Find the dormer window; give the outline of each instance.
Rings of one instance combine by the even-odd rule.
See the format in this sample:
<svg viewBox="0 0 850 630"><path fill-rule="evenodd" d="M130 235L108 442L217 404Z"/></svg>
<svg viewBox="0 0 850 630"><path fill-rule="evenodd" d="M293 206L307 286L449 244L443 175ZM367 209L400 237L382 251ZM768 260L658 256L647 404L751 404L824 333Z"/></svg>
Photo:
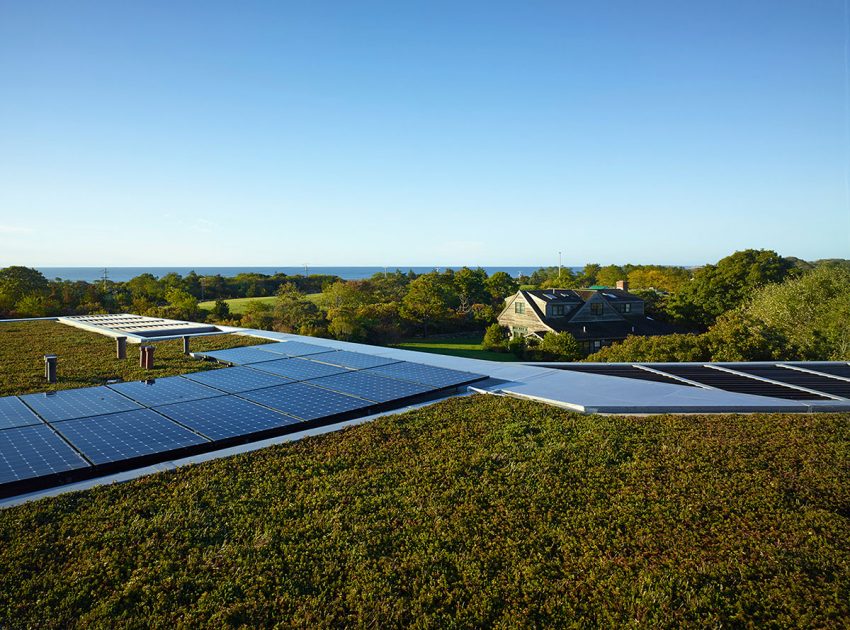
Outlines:
<svg viewBox="0 0 850 630"><path fill-rule="evenodd" d="M515 301L515 313L518 314L524 314L525 312L525 303L517 301L516 303Z"/></svg>
<svg viewBox="0 0 850 630"><path fill-rule="evenodd" d="M595 316L601 316L603 312L603 306L601 302L591 303L590 308L591 314Z"/></svg>
<svg viewBox="0 0 850 630"><path fill-rule="evenodd" d="M558 305L552 305L551 310L552 317L553 316L563 316L564 314L564 305L560 304Z"/></svg>
<svg viewBox="0 0 850 630"><path fill-rule="evenodd" d="M624 304L623 305L623 312L626 313L630 313L631 311L631 307L632 307L631 303L626 303Z"/></svg>

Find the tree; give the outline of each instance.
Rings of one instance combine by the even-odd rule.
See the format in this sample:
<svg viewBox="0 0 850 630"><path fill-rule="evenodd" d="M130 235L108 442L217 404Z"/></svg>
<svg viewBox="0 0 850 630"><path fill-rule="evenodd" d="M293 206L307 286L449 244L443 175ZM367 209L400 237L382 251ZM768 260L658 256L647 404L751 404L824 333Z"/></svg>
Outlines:
<svg viewBox="0 0 850 630"><path fill-rule="evenodd" d="M405 318L423 327L423 334L427 335L429 326L438 326L448 319L451 314L451 309L453 296L450 289L438 273L432 272L420 276L410 284L409 290L403 299L400 314Z"/></svg>
<svg viewBox="0 0 850 630"><path fill-rule="evenodd" d="M299 333L303 330L313 331L322 328L322 317L316 304L309 300L290 283L284 283L279 287L274 305L274 329L282 332Z"/></svg>
<svg viewBox="0 0 850 630"><path fill-rule="evenodd" d="M175 287L167 289L165 297L168 303L168 313L173 317L191 320L197 318L198 312L198 299L183 289Z"/></svg>
<svg viewBox="0 0 850 630"><path fill-rule="evenodd" d="M453 287L457 294L459 303L458 310L459 313L466 313L471 309L472 305L487 302L489 297L486 284L487 278L486 272L480 268L473 270L467 267L464 267L453 274Z"/></svg>
<svg viewBox="0 0 850 630"><path fill-rule="evenodd" d="M499 303L509 296L515 294L519 288L518 282L505 272L500 271L495 273L485 280L485 286L491 297L493 303Z"/></svg>
<svg viewBox="0 0 850 630"><path fill-rule="evenodd" d="M482 342L482 348L485 350L503 352L507 351L507 336L505 328L497 323L487 326Z"/></svg>
<svg viewBox="0 0 850 630"><path fill-rule="evenodd" d="M600 268L596 274L596 284L612 287L616 286L617 281L623 280L627 279L627 275L622 267L615 265L607 265Z"/></svg>
<svg viewBox="0 0 850 630"><path fill-rule="evenodd" d="M49 284L46 278L36 269L20 266L11 266L0 270L0 310L9 311L22 299L29 296L36 297L46 297L49 290Z"/></svg>
<svg viewBox="0 0 850 630"><path fill-rule="evenodd" d="M677 293L672 296L668 302L668 310L675 319L687 323L705 327L711 326L721 314L734 308L753 295L753 290L768 284L782 282L792 268L791 264L773 251L751 249L737 252L721 260L715 265L708 265L696 271L692 279Z"/></svg>
<svg viewBox="0 0 850 630"><path fill-rule="evenodd" d="M547 361L574 361L578 359L582 356L582 352L581 347L577 340L568 332L557 333L547 332L540 343L532 349L530 348L528 352L534 360Z"/></svg>
<svg viewBox="0 0 850 630"><path fill-rule="evenodd" d="M688 334L675 334L671 335L647 337L639 336L629 336L623 341L601 349L586 359L592 362L676 362L707 361L711 359L707 341L704 335Z"/></svg>
<svg viewBox="0 0 850 630"><path fill-rule="evenodd" d="M242 316L241 322L243 326L253 328L267 330L272 330L274 321L273 310L272 305L261 301L255 300L248 303Z"/></svg>
<svg viewBox="0 0 850 630"><path fill-rule="evenodd" d="M229 305L226 301L221 298L216 298L212 313L217 320L224 320L228 319L231 315Z"/></svg>

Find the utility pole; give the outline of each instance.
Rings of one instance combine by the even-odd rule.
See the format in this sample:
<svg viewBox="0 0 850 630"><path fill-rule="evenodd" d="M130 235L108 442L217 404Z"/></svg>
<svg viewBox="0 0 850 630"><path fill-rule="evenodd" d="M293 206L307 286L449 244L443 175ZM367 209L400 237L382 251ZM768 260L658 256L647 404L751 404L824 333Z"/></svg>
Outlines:
<svg viewBox="0 0 850 630"><path fill-rule="evenodd" d="M562 258L562 253L563 252L559 251L558 276L559 284L561 279Z"/></svg>
<svg viewBox="0 0 850 630"><path fill-rule="evenodd" d="M305 274L304 274L306 278L309 274L308 273L308 263L304 263Z"/></svg>
<svg viewBox="0 0 850 630"><path fill-rule="evenodd" d="M101 277L102 285L102 289L104 292L104 294L107 290L108 274L108 270L109 269L105 268L102 271L102 279Z"/></svg>

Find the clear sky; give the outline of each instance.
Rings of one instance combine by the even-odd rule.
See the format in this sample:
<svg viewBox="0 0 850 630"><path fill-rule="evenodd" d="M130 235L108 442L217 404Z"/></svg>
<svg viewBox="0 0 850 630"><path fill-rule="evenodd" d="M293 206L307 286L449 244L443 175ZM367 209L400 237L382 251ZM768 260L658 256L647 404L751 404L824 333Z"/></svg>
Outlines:
<svg viewBox="0 0 850 630"><path fill-rule="evenodd" d="M844 0L517 2L153 2L24 2L0 0L0 265L60 266L205 265L523 265L565 262L701 264L750 246L805 258L850 257L850 205L848 201L847 18Z"/></svg>

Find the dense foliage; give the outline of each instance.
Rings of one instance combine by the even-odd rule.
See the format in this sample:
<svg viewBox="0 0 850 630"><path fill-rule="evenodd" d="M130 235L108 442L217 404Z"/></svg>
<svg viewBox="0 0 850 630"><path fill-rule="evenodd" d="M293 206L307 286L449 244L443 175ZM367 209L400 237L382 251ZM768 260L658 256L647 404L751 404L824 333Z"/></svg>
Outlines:
<svg viewBox="0 0 850 630"><path fill-rule="evenodd" d="M219 364L192 359L182 354L182 340L161 341L155 344L155 366L153 370L145 370L139 367L137 346L128 345L127 360L117 360L115 353L115 342L110 338L51 321L0 322L0 396L100 385L111 379L140 380L218 368ZM191 339L192 350L211 350L264 343L259 339L245 336L219 335ZM58 383L47 384L44 378L43 354L58 354Z"/></svg>
<svg viewBox="0 0 850 630"><path fill-rule="evenodd" d="M845 627L850 621L850 420L847 415L660 416L647 418L584 416L529 402L484 396L456 399L335 433L115 485L38 501L0 512L0 627L133 627L274 626L322 628L352 626L495 627Z"/></svg>

